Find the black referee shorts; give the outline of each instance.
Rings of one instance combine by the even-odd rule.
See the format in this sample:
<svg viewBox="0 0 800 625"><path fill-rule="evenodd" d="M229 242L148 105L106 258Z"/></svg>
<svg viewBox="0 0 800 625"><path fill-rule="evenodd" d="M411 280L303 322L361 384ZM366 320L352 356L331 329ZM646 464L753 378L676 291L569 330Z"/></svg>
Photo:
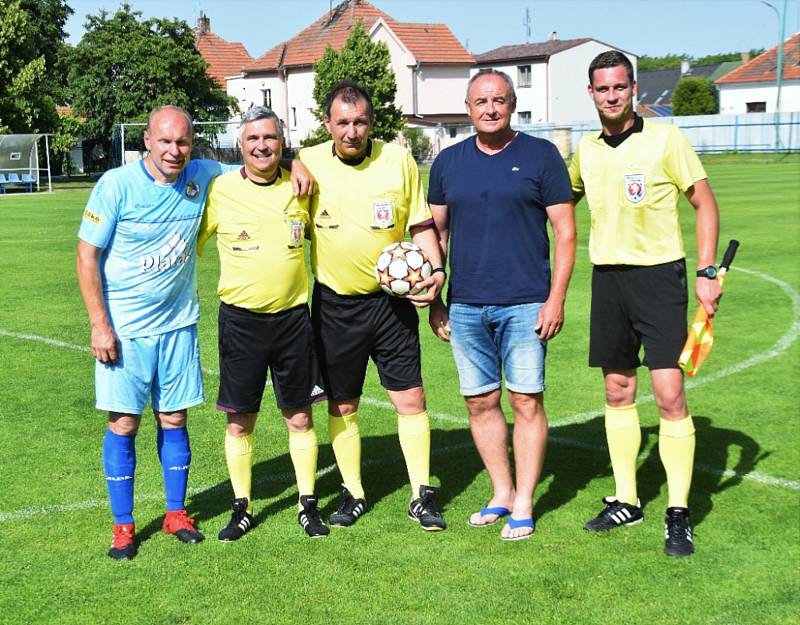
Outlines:
<svg viewBox="0 0 800 625"><path fill-rule="evenodd" d="M270 369L277 406L282 410L306 406L324 397L321 375L315 351L308 307L303 305L276 313L257 313L221 302L219 310L219 351L220 383L217 408L223 412L258 413L268 373Z"/></svg>
<svg viewBox="0 0 800 625"><path fill-rule="evenodd" d="M652 266L598 265L593 269L590 332L589 366L611 369L632 369L640 366L639 351L644 346L644 364L650 369L678 368L677 362L687 335L687 313L688 299L685 259Z"/></svg>
<svg viewBox="0 0 800 625"><path fill-rule="evenodd" d="M343 296L316 282L314 286L311 314L316 345L328 397L335 400L353 399L361 396L369 357L375 362L382 385L388 390L397 391L410 389L422 385L420 349L417 312L411 302L379 292L365 295Z"/></svg>

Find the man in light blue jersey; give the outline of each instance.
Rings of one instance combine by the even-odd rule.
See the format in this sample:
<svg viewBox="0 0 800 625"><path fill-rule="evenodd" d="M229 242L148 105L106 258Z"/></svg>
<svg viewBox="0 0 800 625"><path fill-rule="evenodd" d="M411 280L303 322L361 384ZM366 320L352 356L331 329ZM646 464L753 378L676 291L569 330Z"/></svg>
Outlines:
<svg viewBox="0 0 800 625"><path fill-rule="evenodd" d="M104 173L93 190L80 225L77 258L78 281L91 325L91 346L96 360L96 408L109 411L109 426L103 444L103 461L114 524L110 558L128 560L136 554L135 527L133 516L133 486L136 461L135 438L145 406L150 399L157 423L157 446L165 483L166 507L163 530L187 544L204 540L184 506L191 455L186 425L187 409L204 401L197 334L199 310L195 276L195 243L209 185L213 178L230 168L209 160L190 160L193 141L193 124L186 110L173 106L162 106L151 112L143 139L150 154L143 160ZM309 181L292 181L296 190L308 192Z"/></svg>

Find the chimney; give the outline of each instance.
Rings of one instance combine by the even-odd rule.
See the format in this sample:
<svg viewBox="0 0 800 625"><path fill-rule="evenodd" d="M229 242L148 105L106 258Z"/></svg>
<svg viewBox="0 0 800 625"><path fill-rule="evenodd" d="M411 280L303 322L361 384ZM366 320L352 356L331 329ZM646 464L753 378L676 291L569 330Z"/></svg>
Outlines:
<svg viewBox="0 0 800 625"><path fill-rule="evenodd" d="M683 76L689 73L690 69L690 64L688 60L684 59L681 61L681 65L680 70L681 76Z"/></svg>
<svg viewBox="0 0 800 625"><path fill-rule="evenodd" d="M552 31L549 35L548 37L548 41L555 41L558 39L556 31Z"/></svg>
<svg viewBox="0 0 800 625"><path fill-rule="evenodd" d="M741 55L741 60L743 64L749 62L750 60L750 52L742 52Z"/></svg>
<svg viewBox="0 0 800 625"><path fill-rule="evenodd" d="M197 21L196 29L198 34L211 33L210 22L210 18L203 13L201 13Z"/></svg>

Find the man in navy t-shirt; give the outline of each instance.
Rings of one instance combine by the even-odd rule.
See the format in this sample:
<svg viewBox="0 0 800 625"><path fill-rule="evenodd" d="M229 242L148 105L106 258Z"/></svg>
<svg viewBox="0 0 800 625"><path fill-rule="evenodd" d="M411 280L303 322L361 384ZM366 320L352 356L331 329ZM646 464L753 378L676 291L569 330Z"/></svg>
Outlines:
<svg viewBox="0 0 800 625"><path fill-rule="evenodd" d="M500 535L503 540L523 540L533 534L532 501L543 463L548 428L543 402L546 343L560 332L564 317L564 303L575 257L576 237L573 198L567 168L552 143L516 132L509 124L517 102L511 79L503 72L488 70L476 74L468 83L466 107L478 134L442 151L431 167L428 201L439 232L443 254L449 251L450 273L447 307L440 299L432 304L429 319L433 330L441 339L450 341L469 415L472 436L492 481L493 493L484 507L469 518L470 525L483 528L509 515ZM512 477L507 449L507 426L500 402L503 373L514 418L513 446L515 462L515 481ZM551 271L548 219L554 231L554 263Z"/></svg>

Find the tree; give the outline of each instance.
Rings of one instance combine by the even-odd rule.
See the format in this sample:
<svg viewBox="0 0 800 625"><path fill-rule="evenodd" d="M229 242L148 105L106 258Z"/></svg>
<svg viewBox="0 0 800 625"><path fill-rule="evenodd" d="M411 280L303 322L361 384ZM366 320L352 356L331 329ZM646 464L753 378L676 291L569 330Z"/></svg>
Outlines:
<svg viewBox="0 0 800 625"><path fill-rule="evenodd" d="M416 160L423 160L429 157L431 146L431 142L422 129L408 127L403 130L403 134L407 143L408 148Z"/></svg>
<svg viewBox="0 0 800 625"><path fill-rule="evenodd" d="M69 176L73 173L74 164L70 156L70 151L77 142L83 135L83 123L77 118L69 114L59 115L59 126L52 139L50 145L50 149L53 155L52 167L56 172L61 171Z"/></svg>
<svg viewBox="0 0 800 625"><path fill-rule="evenodd" d="M56 128L59 122L55 112L55 104L62 93L56 63L65 35L63 28L72 11L63 0L0 0L0 131L11 132L47 132Z"/></svg>
<svg viewBox="0 0 800 625"><path fill-rule="evenodd" d="M172 104L184 107L196 121L228 119L234 103L206 74L207 65L195 47L193 31L185 21L161 19L140 20L141 12L131 10L130 5L124 4L112 17L105 10L94 16L88 16L85 35L69 56L69 88L75 113L85 118L84 131L86 139L102 147L103 154L109 154L113 129L118 123L130 121L145 121L150 110L159 105Z"/></svg>
<svg viewBox="0 0 800 625"><path fill-rule="evenodd" d="M371 41L362 23L359 19L344 46L337 52L331 46L327 46L322 58L314 64L315 79L313 95L318 107L312 111L321 124L310 137L302 142L303 145L313 145L327 140L331 137L322 124L325 115L324 106L326 97L336 83L345 79L357 82L367 88L371 94L375 115L371 136L386 141L392 141L403 128L402 112L394 104L396 92L396 79L390 64L390 57L388 47L385 43Z"/></svg>
<svg viewBox="0 0 800 625"><path fill-rule="evenodd" d="M660 57L653 57L646 55L639 57L637 61L637 71L648 71L666 69L681 68L681 62L685 60L690 60L690 56L686 54L670 54Z"/></svg>
<svg viewBox="0 0 800 625"><path fill-rule="evenodd" d="M679 80L672 97L672 107L674 115L691 115L714 114L718 112L718 98L717 89L709 79L700 77L686 77Z"/></svg>

